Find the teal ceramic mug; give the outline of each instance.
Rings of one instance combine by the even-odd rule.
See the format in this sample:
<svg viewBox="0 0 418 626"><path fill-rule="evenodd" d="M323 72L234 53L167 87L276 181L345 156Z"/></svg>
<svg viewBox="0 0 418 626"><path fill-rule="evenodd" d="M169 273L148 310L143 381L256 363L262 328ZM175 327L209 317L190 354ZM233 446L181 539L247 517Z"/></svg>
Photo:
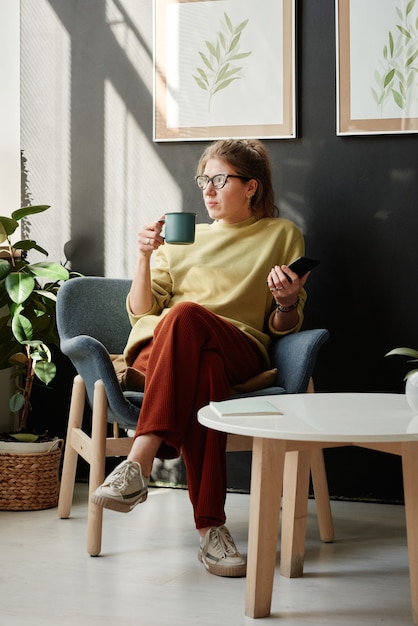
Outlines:
<svg viewBox="0 0 418 626"><path fill-rule="evenodd" d="M196 214L188 212L171 212L169 213L165 213L165 233L164 235L166 243L185 245L194 243L195 237L195 224Z"/></svg>

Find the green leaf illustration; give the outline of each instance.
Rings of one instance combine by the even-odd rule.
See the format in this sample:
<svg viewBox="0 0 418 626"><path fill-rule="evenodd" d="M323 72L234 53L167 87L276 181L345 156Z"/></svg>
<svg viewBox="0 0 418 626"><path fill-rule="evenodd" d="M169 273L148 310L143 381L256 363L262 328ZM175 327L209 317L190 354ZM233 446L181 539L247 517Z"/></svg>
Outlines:
<svg viewBox="0 0 418 626"><path fill-rule="evenodd" d="M397 27L402 34L407 38L410 39L411 37L410 33L404 28L400 25L397 25Z"/></svg>
<svg viewBox="0 0 418 626"><path fill-rule="evenodd" d="M230 57L230 60L234 60L241 59L245 58L251 55L251 52L246 52L248 53L239 53Z"/></svg>
<svg viewBox="0 0 418 626"><path fill-rule="evenodd" d="M216 33L216 37L211 40L205 40L204 44L206 48L205 52L197 51L205 67L197 67L195 72L192 76L198 87L208 93L208 108L210 112L212 97L218 92L226 88L233 82L242 78L242 66L237 66L234 62L248 57L253 53L250 51L240 52L240 42L242 33L248 24L249 20L245 19L235 26L226 12L224 12L224 21L221 19L221 29Z"/></svg>
<svg viewBox="0 0 418 626"><path fill-rule="evenodd" d="M240 33L236 35L235 36L231 42L230 46L229 47L229 52L232 52L238 45L241 35L241 33Z"/></svg>
<svg viewBox="0 0 418 626"><path fill-rule="evenodd" d="M234 31L232 23L229 17L226 13L224 13L225 21L229 30L230 33L233 33Z"/></svg>
<svg viewBox="0 0 418 626"><path fill-rule="evenodd" d="M407 59L406 64L406 66L409 67L418 56L418 49Z"/></svg>
<svg viewBox="0 0 418 626"><path fill-rule="evenodd" d="M240 23L239 25L236 29L237 34L238 33L241 33L243 29L247 26L249 20L247 19Z"/></svg>
<svg viewBox="0 0 418 626"><path fill-rule="evenodd" d="M400 23L394 23L394 31L389 30L387 42L383 45L382 52L383 59L379 63L380 69L374 71L375 86L371 86L371 96L379 107L381 116L383 116L383 108L388 99L394 101L407 117L411 104L417 102L418 80L418 66L416 62L418 55L418 17L412 16L412 11L416 8L417 0L410 0L403 11L403 7L395 7L396 14Z"/></svg>
<svg viewBox="0 0 418 626"><path fill-rule="evenodd" d="M393 69L389 71L385 77L384 82L384 87L387 87L393 79L393 78L395 74L395 70Z"/></svg>
<svg viewBox="0 0 418 626"><path fill-rule="evenodd" d="M208 87L208 83L206 75L204 71L200 68L198 68L198 71L203 82L205 83L206 87Z"/></svg>
<svg viewBox="0 0 418 626"><path fill-rule="evenodd" d="M200 52L198 52L207 68L211 71L215 70L209 60L204 53Z"/></svg>
<svg viewBox="0 0 418 626"><path fill-rule="evenodd" d="M193 77L199 87L203 90L207 90L207 86L204 81L203 81L198 77L195 75L193 75Z"/></svg>
<svg viewBox="0 0 418 626"><path fill-rule="evenodd" d="M236 77L225 81L219 84L218 85L213 92L213 94L225 88L232 82L235 80L237 80L237 77Z"/></svg>
<svg viewBox="0 0 418 626"><path fill-rule="evenodd" d="M401 94L395 90L393 88L392 93L393 97L396 104L402 109L403 109L404 104L404 100Z"/></svg>
<svg viewBox="0 0 418 626"><path fill-rule="evenodd" d="M412 10L413 9L415 4L415 0L410 0L410 1L407 6L406 11L406 15L410 15L409 14Z"/></svg>

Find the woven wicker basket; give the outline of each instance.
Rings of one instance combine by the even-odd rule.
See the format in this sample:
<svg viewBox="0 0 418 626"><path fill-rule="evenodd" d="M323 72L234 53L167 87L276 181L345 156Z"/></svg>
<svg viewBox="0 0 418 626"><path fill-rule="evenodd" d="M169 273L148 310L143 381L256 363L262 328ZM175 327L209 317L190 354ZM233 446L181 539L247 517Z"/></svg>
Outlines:
<svg viewBox="0 0 418 626"><path fill-rule="evenodd" d="M57 506L59 489L59 473L63 444L63 439L53 442L53 450L37 453L0 453L0 510L24 511L45 509Z"/></svg>

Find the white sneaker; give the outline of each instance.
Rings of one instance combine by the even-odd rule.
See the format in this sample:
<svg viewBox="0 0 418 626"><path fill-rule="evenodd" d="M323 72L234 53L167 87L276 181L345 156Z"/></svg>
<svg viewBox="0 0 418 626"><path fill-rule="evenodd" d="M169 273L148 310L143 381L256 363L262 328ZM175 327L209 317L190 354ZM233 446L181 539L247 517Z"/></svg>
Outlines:
<svg viewBox="0 0 418 626"><path fill-rule="evenodd" d="M92 502L100 506L120 512L129 512L138 504L145 501L147 499L149 479L143 477L141 465L137 462L133 461L123 460L105 480L102 485L95 490L91 498Z"/></svg>
<svg viewBox="0 0 418 626"><path fill-rule="evenodd" d="M210 573L218 576L233 577L242 577L246 575L246 560L238 551L232 538L226 526L225 525L218 527L211 527L201 541L198 556L199 559Z"/></svg>

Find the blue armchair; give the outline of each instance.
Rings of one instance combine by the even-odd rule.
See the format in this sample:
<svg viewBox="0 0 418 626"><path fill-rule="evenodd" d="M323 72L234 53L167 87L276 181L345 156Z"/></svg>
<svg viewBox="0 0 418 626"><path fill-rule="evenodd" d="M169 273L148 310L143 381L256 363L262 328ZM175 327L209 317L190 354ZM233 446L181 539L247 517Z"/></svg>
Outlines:
<svg viewBox="0 0 418 626"><path fill-rule="evenodd" d="M127 456L133 441L128 437L119 437L119 427L126 430L135 428L143 398L143 392L122 391L109 354L122 354L131 326L124 306L131 280L98 277L79 277L64 283L59 290L57 302L57 321L61 350L70 358L77 372L73 385L58 508L60 518L70 517L78 454L90 464L89 496L104 479L106 457ZM244 395L265 395L313 391L311 378L318 351L328 337L328 330L316 329L289 335L273 342L271 353L272 366L277 368L277 378L274 386ZM333 532L325 470L321 450L313 456L311 467L321 538L325 541L333 541ZM89 497L87 550L93 557L101 552L102 522L103 509L91 503ZM227 451L251 450L252 442L250 438L229 434ZM83 431L82 425L86 395L92 411L91 435ZM112 437L108 437L108 423L115 425Z"/></svg>

